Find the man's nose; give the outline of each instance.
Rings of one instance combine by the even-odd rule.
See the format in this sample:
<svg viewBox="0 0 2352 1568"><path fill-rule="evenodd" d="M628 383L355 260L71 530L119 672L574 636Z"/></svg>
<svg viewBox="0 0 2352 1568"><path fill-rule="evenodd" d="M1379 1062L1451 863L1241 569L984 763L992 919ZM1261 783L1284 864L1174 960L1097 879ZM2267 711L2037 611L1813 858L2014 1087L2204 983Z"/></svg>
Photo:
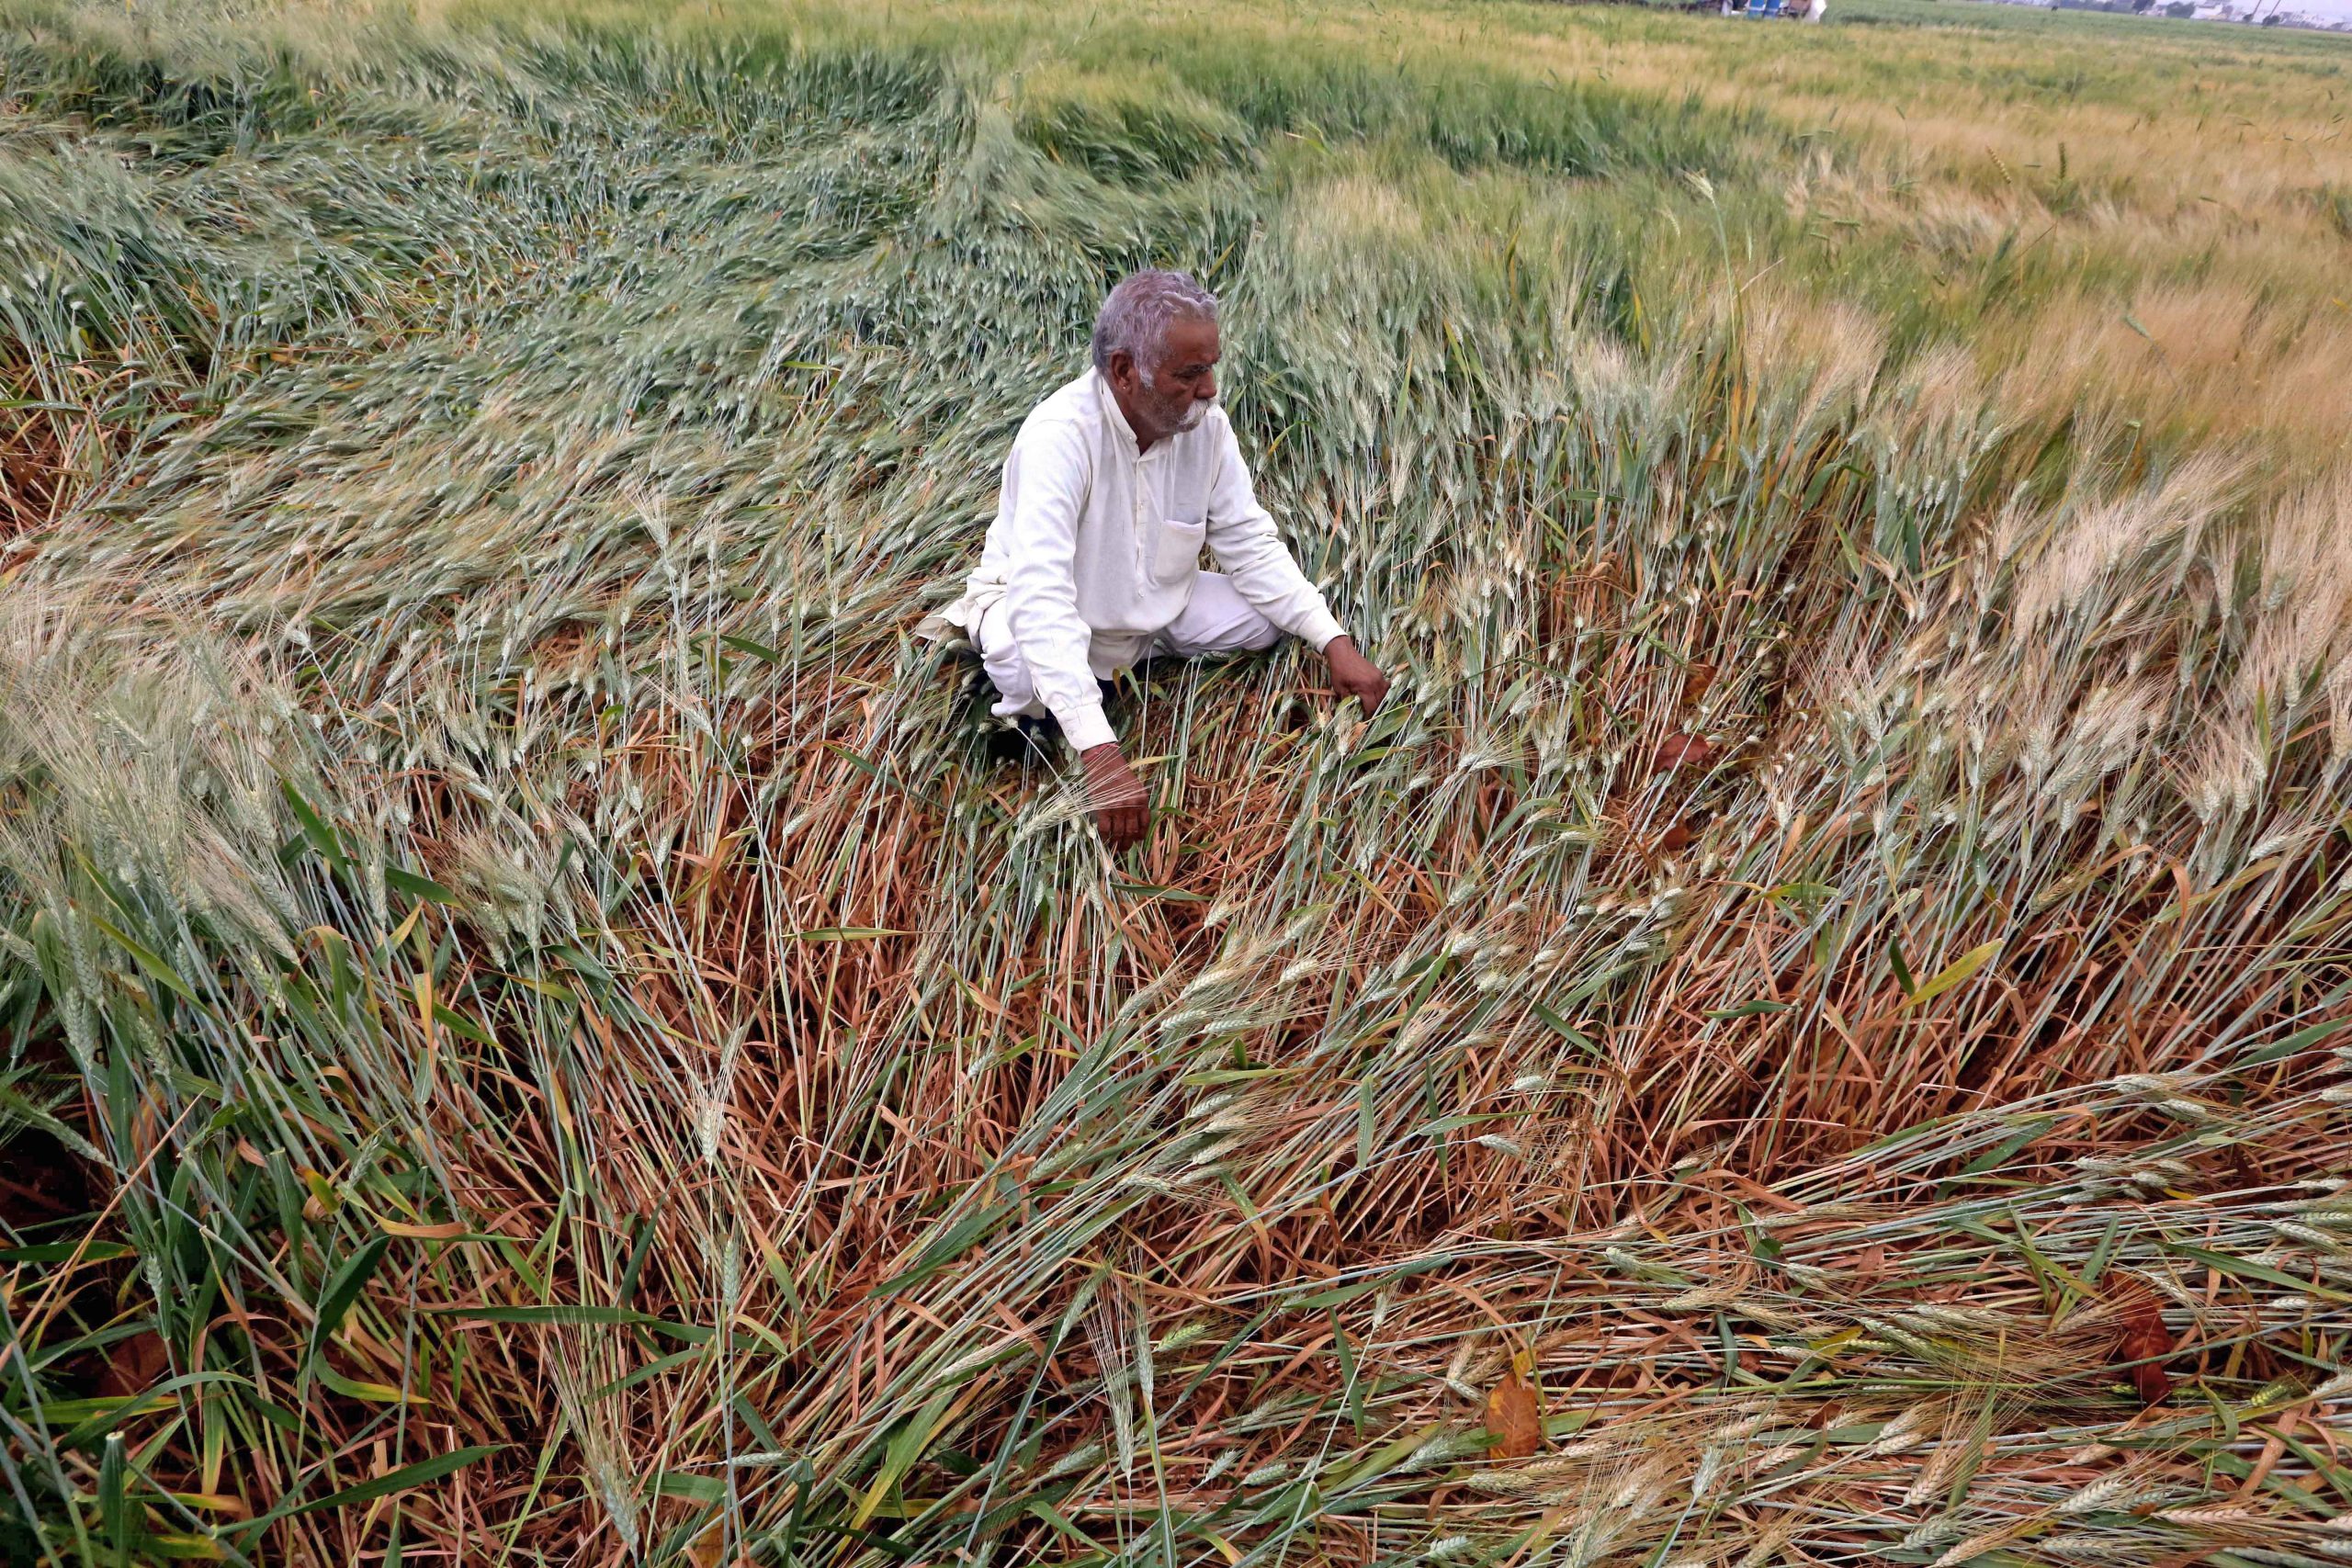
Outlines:
<svg viewBox="0 0 2352 1568"><path fill-rule="evenodd" d="M1216 397L1216 389L1213 374L1203 376L1196 387L1195 395L1196 400L1204 401L1211 400Z"/></svg>

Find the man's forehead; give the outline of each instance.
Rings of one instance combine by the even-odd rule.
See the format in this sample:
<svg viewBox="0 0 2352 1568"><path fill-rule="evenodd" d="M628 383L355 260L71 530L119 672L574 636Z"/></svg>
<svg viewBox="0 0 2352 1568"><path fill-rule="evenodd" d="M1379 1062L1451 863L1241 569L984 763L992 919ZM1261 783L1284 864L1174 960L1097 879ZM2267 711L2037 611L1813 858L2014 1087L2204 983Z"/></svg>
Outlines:
<svg viewBox="0 0 2352 1568"><path fill-rule="evenodd" d="M1219 357L1220 339L1217 324L1213 321L1195 319L1181 319L1169 324L1164 341L1167 356L1171 360L1213 361Z"/></svg>

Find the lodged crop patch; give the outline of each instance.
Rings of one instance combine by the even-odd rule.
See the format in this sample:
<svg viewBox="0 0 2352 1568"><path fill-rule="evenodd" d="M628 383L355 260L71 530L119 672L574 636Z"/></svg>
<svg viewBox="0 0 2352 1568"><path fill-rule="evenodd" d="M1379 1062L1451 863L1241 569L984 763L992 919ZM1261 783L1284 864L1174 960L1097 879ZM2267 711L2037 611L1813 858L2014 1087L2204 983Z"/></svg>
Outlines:
<svg viewBox="0 0 2352 1568"><path fill-rule="evenodd" d="M10 1562L921 1563L2324 1563L2345 1560L2352 1232L2346 784L2352 778L2352 427L2340 41L1884 0L1806 28L1643 9L1389 1L1379 6L327 6L6 0L0 24L0 1556ZM1161 813L1144 849L1107 858L1063 770L991 762L972 664L909 634L976 555L1004 447L1031 402L1072 372L1107 283L1136 265L1189 266L1224 296L1230 410L1295 552L1399 685L1371 724L1332 705L1294 652L1140 676L1122 722Z"/></svg>

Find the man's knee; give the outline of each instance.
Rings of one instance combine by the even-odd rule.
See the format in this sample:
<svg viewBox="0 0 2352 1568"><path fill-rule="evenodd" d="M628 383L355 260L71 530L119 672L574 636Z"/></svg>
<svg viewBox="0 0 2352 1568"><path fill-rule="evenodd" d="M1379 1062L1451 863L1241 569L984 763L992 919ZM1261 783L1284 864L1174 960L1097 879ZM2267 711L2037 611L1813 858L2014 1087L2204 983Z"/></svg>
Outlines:
<svg viewBox="0 0 2352 1568"><path fill-rule="evenodd" d="M1185 612L1161 637L1166 652L1182 657L1261 650L1272 648L1281 636L1281 630L1245 600L1222 573L1202 571Z"/></svg>
<svg viewBox="0 0 2352 1568"><path fill-rule="evenodd" d="M1229 600L1210 639L1213 651L1262 651L1274 646L1283 634L1264 615L1243 600L1227 585L1224 593Z"/></svg>

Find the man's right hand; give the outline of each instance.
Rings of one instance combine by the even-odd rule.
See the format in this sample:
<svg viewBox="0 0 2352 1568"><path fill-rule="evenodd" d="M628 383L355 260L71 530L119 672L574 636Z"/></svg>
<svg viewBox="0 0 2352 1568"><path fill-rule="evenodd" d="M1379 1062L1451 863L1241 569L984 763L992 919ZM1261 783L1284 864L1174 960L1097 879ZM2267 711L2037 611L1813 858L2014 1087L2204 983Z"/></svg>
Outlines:
<svg viewBox="0 0 2352 1568"><path fill-rule="evenodd" d="M1086 794L1100 833L1114 851L1124 850L1143 839L1148 818L1147 792L1115 743L1105 743L1084 750L1079 756L1084 770Z"/></svg>

